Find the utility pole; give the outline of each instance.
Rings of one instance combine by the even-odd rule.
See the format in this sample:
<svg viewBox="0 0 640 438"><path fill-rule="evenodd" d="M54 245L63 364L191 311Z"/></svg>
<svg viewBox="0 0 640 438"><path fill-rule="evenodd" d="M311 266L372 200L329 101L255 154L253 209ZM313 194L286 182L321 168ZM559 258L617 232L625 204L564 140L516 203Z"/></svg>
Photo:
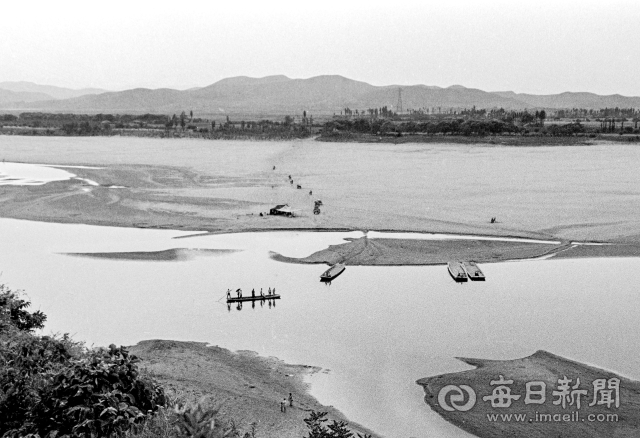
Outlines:
<svg viewBox="0 0 640 438"><path fill-rule="evenodd" d="M402 93L402 89L400 88L398 88L398 99L396 107L398 115L399 113L400 115L403 111L402 96L401 91Z"/></svg>

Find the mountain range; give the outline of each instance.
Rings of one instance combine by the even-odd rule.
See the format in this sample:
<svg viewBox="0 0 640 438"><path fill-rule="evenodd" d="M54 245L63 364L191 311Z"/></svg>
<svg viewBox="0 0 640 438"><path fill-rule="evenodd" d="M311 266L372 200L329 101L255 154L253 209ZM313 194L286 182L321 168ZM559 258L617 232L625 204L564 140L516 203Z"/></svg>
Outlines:
<svg viewBox="0 0 640 438"><path fill-rule="evenodd" d="M99 113L176 113L193 110L197 114L268 114L273 115L298 114L305 110L311 114L324 115L339 113L345 108L364 110L386 106L395 111L400 92L404 109L435 108L501 108L515 110L542 108L546 109L577 108L597 109L607 107L640 108L640 97L629 97L616 94L606 96L583 92L568 92L550 95L540 95L517 93L511 91L491 92L456 85L445 88L423 85L400 86L396 85L377 86L336 75L319 76L306 79L291 79L281 74L260 78L242 76L223 79L211 85L187 90L139 88L115 92L98 89L73 90L66 88L39 85L25 82L0 82L0 109L35 111Z"/></svg>

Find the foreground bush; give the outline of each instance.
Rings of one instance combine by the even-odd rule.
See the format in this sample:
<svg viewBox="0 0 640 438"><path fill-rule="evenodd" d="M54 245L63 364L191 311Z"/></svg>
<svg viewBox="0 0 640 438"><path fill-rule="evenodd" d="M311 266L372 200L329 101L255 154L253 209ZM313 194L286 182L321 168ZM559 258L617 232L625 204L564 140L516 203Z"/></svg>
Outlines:
<svg viewBox="0 0 640 438"><path fill-rule="evenodd" d="M5 287L0 285L0 437L96 437L119 436L139 428L165 401L164 391L152 381L141 376L136 365L138 358L130 355L125 348L112 346L107 349L88 351L65 336L59 337L37 336L32 331L43 327L46 316L38 311L31 313L27 311L30 303Z"/></svg>
<svg viewBox="0 0 640 438"><path fill-rule="evenodd" d="M312 411L309 417L304 420L309 430L309 432L306 438L351 438L355 436L348 428L348 424L343 421L334 421L329 424L324 424L329 421L326 418L327 412L320 412ZM371 438L371 436L358 434L358 438Z"/></svg>

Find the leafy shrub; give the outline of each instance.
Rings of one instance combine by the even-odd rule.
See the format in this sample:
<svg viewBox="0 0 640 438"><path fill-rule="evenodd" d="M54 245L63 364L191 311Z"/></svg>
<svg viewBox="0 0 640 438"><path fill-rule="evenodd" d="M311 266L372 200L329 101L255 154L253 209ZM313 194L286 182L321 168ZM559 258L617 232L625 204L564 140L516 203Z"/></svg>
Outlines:
<svg viewBox="0 0 640 438"><path fill-rule="evenodd" d="M355 435L349 431L346 422L342 421L339 422L334 420L331 424L323 424L329 420L326 418L327 412L320 412L312 411L309 417L304 420L310 433L304 438L351 438ZM371 438L371 436L358 434L358 438Z"/></svg>
<svg viewBox="0 0 640 438"><path fill-rule="evenodd" d="M0 285L0 420L0 437L86 437L119 436L142 425L165 401L163 390L151 380L141 377L136 366L138 359L130 355L125 348L112 345L107 349L88 351L72 341L67 335L60 337L37 336L32 333L35 329L43 327L46 316L40 311L30 313L26 310L30 304L5 287Z"/></svg>

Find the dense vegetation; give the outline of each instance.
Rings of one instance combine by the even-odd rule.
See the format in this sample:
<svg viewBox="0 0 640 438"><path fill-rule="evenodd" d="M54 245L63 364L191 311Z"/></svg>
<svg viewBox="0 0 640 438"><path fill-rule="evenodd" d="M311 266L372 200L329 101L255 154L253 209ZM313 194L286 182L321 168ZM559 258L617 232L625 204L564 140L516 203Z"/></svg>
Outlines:
<svg viewBox="0 0 640 438"><path fill-rule="evenodd" d="M524 113L517 119L508 118L498 119L444 118L440 117L427 120L368 118L338 118L325 124L322 137L341 136L352 133L382 136L421 135L485 136L490 135L536 135L557 137L596 134L640 134L637 121L625 125L625 120L608 119L593 121L596 123L585 123L581 121L571 121L564 123L544 123L544 117L536 119L534 115Z"/></svg>
<svg viewBox="0 0 640 438"><path fill-rule="evenodd" d="M253 121L233 121L227 116L225 120L220 121L210 120L194 117L192 111L187 115L184 111L179 115L173 114L172 116L153 114L134 115L126 114L93 114L22 113L18 115L10 114L0 115L0 133L18 135L73 136L104 136L123 135L153 137L191 137L217 139L255 138L260 139L278 139L305 138L311 134L313 119L304 115L296 124L293 117L287 115L280 121L265 120Z"/></svg>

